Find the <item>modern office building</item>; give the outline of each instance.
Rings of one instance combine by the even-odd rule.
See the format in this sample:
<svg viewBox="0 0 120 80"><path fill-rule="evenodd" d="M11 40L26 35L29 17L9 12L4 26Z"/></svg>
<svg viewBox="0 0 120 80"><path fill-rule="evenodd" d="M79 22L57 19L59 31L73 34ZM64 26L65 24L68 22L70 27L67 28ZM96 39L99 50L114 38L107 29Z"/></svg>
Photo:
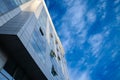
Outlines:
<svg viewBox="0 0 120 80"><path fill-rule="evenodd" d="M64 56L64 51L61 43L54 28L54 26L51 19L45 4L44 0L0 0L0 80L68 80L68 76L67 72L66 63Z"/></svg>

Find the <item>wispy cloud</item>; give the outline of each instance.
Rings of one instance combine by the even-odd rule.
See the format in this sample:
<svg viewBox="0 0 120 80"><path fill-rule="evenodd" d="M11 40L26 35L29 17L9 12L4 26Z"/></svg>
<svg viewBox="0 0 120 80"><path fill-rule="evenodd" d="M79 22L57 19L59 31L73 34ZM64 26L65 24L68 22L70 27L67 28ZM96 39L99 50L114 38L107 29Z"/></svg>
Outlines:
<svg viewBox="0 0 120 80"><path fill-rule="evenodd" d="M79 71L79 69L75 68L77 69L73 68L69 68L69 70L70 80L91 80L90 74L89 70L81 71L83 72Z"/></svg>
<svg viewBox="0 0 120 80"><path fill-rule="evenodd" d="M113 1L105 0L96 0L98 1L91 0L93 1L87 0L62 0L63 3L61 4L60 8L61 9L56 12L53 11L53 16L55 23L54 23L58 31L58 33L60 37L64 48L66 53L68 59L67 61L69 66L68 66L70 78L72 80L92 80L90 74L90 73L94 72L93 69L95 66L99 65L101 60L102 60L103 54L101 53L100 55L100 52L102 52L104 41L106 37L107 39L110 34L110 29L109 29L114 21L112 21L112 19L116 19L116 20L119 24L120 18L119 10L120 6L118 5L120 1L120 0L116 0L112 2L115 4L111 5L112 4L108 5ZM110 56L113 57L115 57L117 53L113 53L114 54ZM112 45L108 44L110 45L106 45L105 44L106 48L108 48ZM113 10L116 14L117 15L112 14L112 13ZM115 5L114 10L111 9ZM107 25L107 27L105 23L109 24ZM60 11L63 9L63 12ZM111 20L108 18L112 18ZM55 0L56 2L57 4L57 1ZM59 1L58 1L59 3L61 2ZM110 9L108 7L110 6ZM109 13L110 11L111 11L111 13ZM73 52L72 53L72 54L69 53ZM58 4L57 6L59 6ZM107 10L111 10L109 11ZM65 8L67 9L64 9Z"/></svg>
<svg viewBox="0 0 120 80"><path fill-rule="evenodd" d="M76 32L78 36L78 33L80 38L81 37L85 37L83 36L87 33L83 32L82 31L82 30L85 26L85 22L83 21L84 17L83 16L85 12L85 7L86 9L85 3L83 3L79 0L75 1L71 0L67 3L65 3L68 7L66 8L68 8L66 12L61 19L60 22L63 22L58 26L61 26L60 31L58 33L59 35L63 35L61 36L65 38L62 40L64 48L65 48L66 54L71 48L71 46L72 48L74 44L73 41L75 40L73 36L71 35L76 35ZM83 40L80 40L80 42L83 42ZM79 34L81 32L83 34ZM65 2L67 2L66 0Z"/></svg>
<svg viewBox="0 0 120 80"><path fill-rule="evenodd" d="M106 17L106 8L107 2L103 0L100 0L99 4L97 6L98 11L97 9L98 14L102 17L100 18L103 19Z"/></svg>
<svg viewBox="0 0 120 80"><path fill-rule="evenodd" d="M78 79L79 80L90 80L89 72L87 71L86 71L82 73Z"/></svg>
<svg viewBox="0 0 120 80"><path fill-rule="evenodd" d="M93 55L98 55L95 53L98 53L100 48L101 48L102 40L103 40L103 36L100 34L96 34L94 35L89 38L89 42L91 46Z"/></svg>
<svg viewBox="0 0 120 80"><path fill-rule="evenodd" d="M96 14L94 10L92 10L88 12L87 15L88 22L91 23L95 22L96 18Z"/></svg>
<svg viewBox="0 0 120 80"><path fill-rule="evenodd" d="M120 0L115 0L114 3L116 4L120 3Z"/></svg>

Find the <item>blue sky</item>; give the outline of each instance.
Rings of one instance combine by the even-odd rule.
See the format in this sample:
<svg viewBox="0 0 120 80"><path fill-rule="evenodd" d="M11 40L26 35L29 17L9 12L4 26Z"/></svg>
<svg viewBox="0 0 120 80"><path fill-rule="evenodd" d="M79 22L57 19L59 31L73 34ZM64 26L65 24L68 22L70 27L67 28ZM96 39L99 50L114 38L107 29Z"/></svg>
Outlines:
<svg viewBox="0 0 120 80"><path fill-rule="evenodd" d="M120 0L45 0L52 19L58 34L60 38L66 53L65 55L67 62L68 70L70 78L70 80L120 80Z"/></svg>

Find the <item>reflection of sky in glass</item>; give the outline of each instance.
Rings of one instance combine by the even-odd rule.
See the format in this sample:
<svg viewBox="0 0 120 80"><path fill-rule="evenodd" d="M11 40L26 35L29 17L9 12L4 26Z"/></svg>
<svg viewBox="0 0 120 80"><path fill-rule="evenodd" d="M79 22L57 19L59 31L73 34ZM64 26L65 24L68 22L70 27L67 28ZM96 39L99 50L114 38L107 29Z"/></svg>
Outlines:
<svg viewBox="0 0 120 80"><path fill-rule="evenodd" d="M42 61L45 62L45 58L46 48L46 43L48 43L44 41L46 40L44 40L42 35L40 33L39 28L37 31L36 27L33 32L33 34L30 41L30 45L32 45L32 47L34 50L36 54L38 54L39 57L42 58Z"/></svg>
<svg viewBox="0 0 120 80"><path fill-rule="evenodd" d="M47 15L45 11L44 7L43 7L41 12L39 20L40 22L40 26L42 26L46 27Z"/></svg>
<svg viewBox="0 0 120 80"><path fill-rule="evenodd" d="M8 74L3 68L0 73L0 80L14 80L14 79L10 74L9 76L9 72Z"/></svg>
<svg viewBox="0 0 120 80"><path fill-rule="evenodd" d="M66 57L68 65L69 73L71 80L120 80L120 31L120 0L59 0L55 0L49 1L51 0L45 0L47 4L49 10L55 26L59 36L61 40L66 53Z"/></svg>
<svg viewBox="0 0 120 80"><path fill-rule="evenodd" d="M12 10L20 5L25 3L26 2L30 0L10 0L6 1L4 0L0 0L0 15L2 15L7 12L11 10Z"/></svg>

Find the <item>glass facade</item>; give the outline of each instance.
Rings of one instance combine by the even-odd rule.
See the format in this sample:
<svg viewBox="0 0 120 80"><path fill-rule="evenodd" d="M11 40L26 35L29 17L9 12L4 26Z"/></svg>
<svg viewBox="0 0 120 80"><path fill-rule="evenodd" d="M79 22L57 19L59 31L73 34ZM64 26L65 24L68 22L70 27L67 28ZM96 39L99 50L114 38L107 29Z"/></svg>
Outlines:
<svg viewBox="0 0 120 80"><path fill-rule="evenodd" d="M9 11L15 8L24 3L28 1L31 1L29 0L0 0L0 16Z"/></svg>
<svg viewBox="0 0 120 80"><path fill-rule="evenodd" d="M41 25L44 29L45 30L46 29L47 21L47 15L45 10L44 7L43 7L38 20L40 24L40 27ZM45 32L45 31L44 30L44 32Z"/></svg>
<svg viewBox="0 0 120 80"><path fill-rule="evenodd" d="M14 80L14 79L10 74L9 76L9 72L8 74L3 68L0 72L0 80Z"/></svg>
<svg viewBox="0 0 120 80"><path fill-rule="evenodd" d="M24 27L21 23L20 26L20 28L17 35L16 35L18 39L19 37L20 42L22 42L24 46L24 47L23 51L26 48L28 52L29 56L30 54L32 58L38 66L42 71L43 73L44 71L45 77L47 74L47 78L51 78L48 80L54 80L56 78L60 78L61 76L61 79L56 79L59 80L64 80L66 79L62 79L62 72L59 62L58 64L58 59L60 62L61 57L59 56L58 55L57 49L58 41L57 44L55 44L56 40L56 36L53 29L51 24L49 20L48 22L49 19L45 9L44 6L40 6L42 10L41 11L39 17L39 18L35 16L36 12L34 14L28 11L27 12L23 11L15 17L13 19L21 21L22 19L26 19L24 23ZM32 71L28 69L25 68L25 69L20 65L22 65L22 61L21 64L14 63L14 61L11 61L11 63L9 59L9 62L7 62L7 66L6 66L2 69L6 71L12 76L10 77L15 79L9 79L6 74L2 74L2 71L0 74L0 80L31 80L29 79L32 73L25 71L27 70L33 72L34 74L34 70ZM28 1L30 0L1 0L0 7L3 7L2 9L0 8L0 15L2 15L7 12ZM17 56L13 53L12 55L16 57ZM22 17L21 18L21 13L22 15L23 16L24 14L24 17ZM30 73L30 75L29 76L26 74ZM27 18L26 15L29 15ZM48 34L48 38L46 37ZM15 27L17 26L15 25L14 25ZM14 29L13 26L12 29ZM34 75L38 74L35 72L36 74ZM35 79L33 80L38 80L36 79ZM49 39L49 44L48 42ZM38 70L37 67L36 69ZM6 22L5 24L7 24ZM28 68L28 66L26 67ZM30 68L32 68L31 66ZM32 77L34 77L33 75ZM6 29L6 26L5 27ZM47 67L44 67L45 66ZM54 76L51 76L52 75Z"/></svg>
<svg viewBox="0 0 120 80"><path fill-rule="evenodd" d="M32 47L35 52L35 54L36 52L41 59L42 57L42 60L45 64L44 58L45 60L45 56L47 45L47 44L46 40L45 40L43 35L42 35L37 27L39 26L35 27L35 28L30 39L30 42L29 43Z"/></svg>
<svg viewBox="0 0 120 80"><path fill-rule="evenodd" d="M50 45L53 51L55 51L55 43L54 45L55 39L55 35L54 35L51 23L49 22L50 36L52 33L52 37L50 37Z"/></svg>
<svg viewBox="0 0 120 80"><path fill-rule="evenodd" d="M58 75L56 71L55 70L54 66L52 64L52 67L51 72L53 76L57 76Z"/></svg>
<svg viewBox="0 0 120 80"><path fill-rule="evenodd" d="M43 7L39 17L38 22L35 26L33 32L32 30L31 37L28 39L30 39L28 43L29 45L30 47L31 45L32 51L33 49L35 53L38 54L38 55L43 62L44 63L45 63L46 55L48 47L48 44L45 36L46 36L45 32L46 28L47 24L46 26L47 22L47 15L45 11L44 7ZM28 32L27 34L29 34ZM23 35L24 37L24 34Z"/></svg>

